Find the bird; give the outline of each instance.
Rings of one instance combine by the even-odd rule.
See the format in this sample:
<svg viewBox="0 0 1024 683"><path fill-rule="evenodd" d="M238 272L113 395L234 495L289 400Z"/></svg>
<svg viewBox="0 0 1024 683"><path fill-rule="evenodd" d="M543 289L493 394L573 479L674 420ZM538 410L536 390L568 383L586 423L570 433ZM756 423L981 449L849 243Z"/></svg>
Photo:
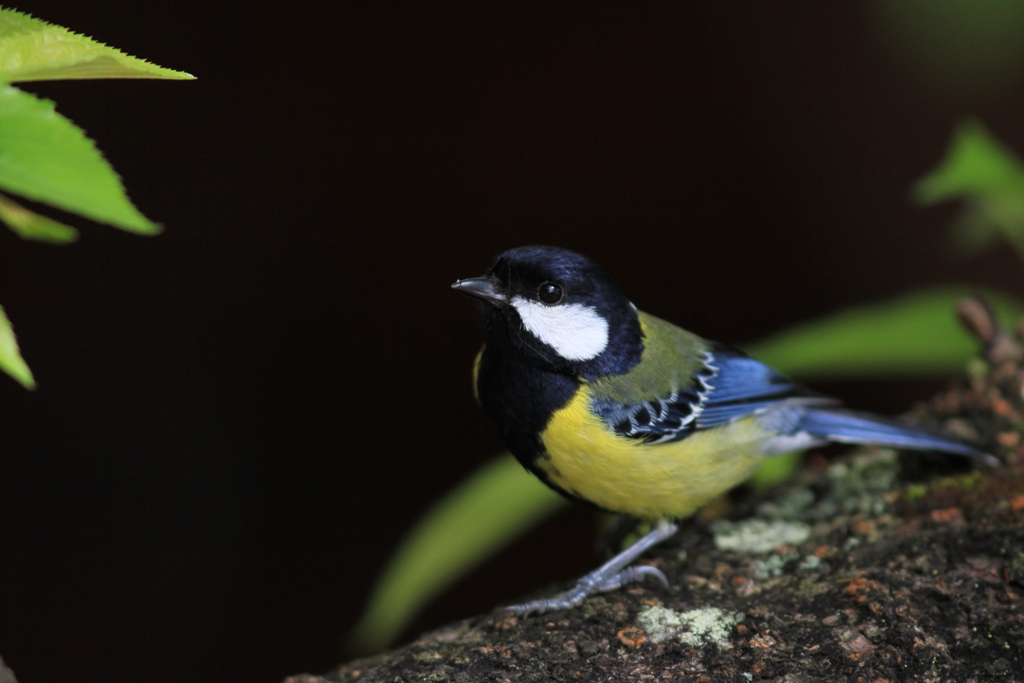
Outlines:
<svg viewBox="0 0 1024 683"><path fill-rule="evenodd" d="M643 552L678 532L678 522L749 477L764 458L834 442L942 452L990 461L993 457L950 436L890 418L844 409L836 399L816 393L737 349L701 337L637 308L599 264L580 253L553 246L522 246L501 253L484 276L457 280L452 289L484 302L485 343L473 362L473 391L485 417L521 465L562 496L608 511L653 522L652 530L562 594L505 608L520 615L572 608L590 596L650 577L669 587L663 572L650 565L630 566Z"/></svg>

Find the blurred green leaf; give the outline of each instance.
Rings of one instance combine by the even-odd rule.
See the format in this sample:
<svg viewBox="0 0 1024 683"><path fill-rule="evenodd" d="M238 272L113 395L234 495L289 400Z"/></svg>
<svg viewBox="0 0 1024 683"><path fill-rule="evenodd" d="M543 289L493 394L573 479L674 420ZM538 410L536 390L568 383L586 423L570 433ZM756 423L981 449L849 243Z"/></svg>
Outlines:
<svg viewBox="0 0 1024 683"><path fill-rule="evenodd" d="M432 507L404 539L387 566L351 639L360 652L372 652L388 644L408 623L422 605L507 542L558 509L562 500L525 472L510 455L488 463ZM955 307L962 298L979 292L969 288L947 288L910 293L886 302L849 309L797 327L743 347L754 356L784 372L803 378L839 378L951 374L960 371L978 348L956 322ZM760 486L783 478L800 456L796 454L766 459L766 470L754 476ZM1008 323L1024 314L1024 304L1003 295L989 292L984 294Z"/></svg>
<svg viewBox="0 0 1024 683"><path fill-rule="evenodd" d="M1017 156L999 142L978 122L970 121L960 125L955 133L945 158L936 169L920 180L914 187L914 194L920 202L927 205L946 200L976 195L1001 194L1007 191L1020 191L1024 178L1024 171Z"/></svg>
<svg viewBox="0 0 1024 683"><path fill-rule="evenodd" d="M0 307L0 369L9 375L28 389L34 389L36 385L31 371L21 356L13 328L2 307Z"/></svg>
<svg viewBox="0 0 1024 683"><path fill-rule="evenodd" d="M766 489L777 485L789 479L802 463L804 451L795 451L777 455L769 458L765 458L757 469L747 482L752 487L757 490Z"/></svg>
<svg viewBox="0 0 1024 683"><path fill-rule="evenodd" d="M969 357L977 354L977 344L956 321L955 308L960 300L973 294L983 294L996 309L1004 322L1011 323L1024 313L1024 304L1005 295L966 287L949 287L912 292L882 303L851 308L812 322L801 324L756 343L740 347L763 362L802 379L913 376L932 376L955 373L961 370Z"/></svg>
<svg viewBox="0 0 1024 683"><path fill-rule="evenodd" d="M969 251L976 252L989 245L1001 236L1015 248L1020 256L1024 259L1024 166L1015 154L996 140L983 126L976 122L967 122L958 128L945 158L936 169L920 180L914 187L914 197L922 205L931 205L945 200L958 199L966 201L964 212L954 225L954 236L960 245Z"/></svg>
<svg viewBox="0 0 1024 683"><path fill-rule="evenodd" d="M157 234L161 229L138 212L126 195L120 179L95 146L77 126L56 112L51 101L38 98L10 86L0 85L0 172L0 187L33 200L43 202L129 231L146 234Z"/></svg>
<svg viewBox="0 0 1024 683"><path fill-rule="evenodd" d="M195 78L189 74L160 67L57 25L53 25L12 9L0 8L0 82L78 79L137 78L186 80Z"/></svg>
<svg viewBox="0 0 1024 683"><path fill-rule="evenodd" d="M23 207L6 197L0 195L0 220L7 224L14 232L24 239L59 244L65 244L76 240L78 235L77 231L71 227L35 213Z"/></svg>
<svg viewBox="0 0 1024 683"><path fill-rule="evenodd" d="M1024 44L1020 37L1024 31L1024 3L1016 0L909 0L874 0L875 17L891 38L897 53L905 57L933 83L962 90L989 90L1000 86L1009 87L1021 73Z"/></svg>
<svg viewBox="0 0 1024 683"><path fill-rule="evenodd" d="M392 641L426 601L430 599L496 551L560 507L565 501L524 470L512 456L506 453L482 467L432 507L400 543L371 595L365 612L351 635L350 646L354 651L363 653L376 651Z"/></svg>

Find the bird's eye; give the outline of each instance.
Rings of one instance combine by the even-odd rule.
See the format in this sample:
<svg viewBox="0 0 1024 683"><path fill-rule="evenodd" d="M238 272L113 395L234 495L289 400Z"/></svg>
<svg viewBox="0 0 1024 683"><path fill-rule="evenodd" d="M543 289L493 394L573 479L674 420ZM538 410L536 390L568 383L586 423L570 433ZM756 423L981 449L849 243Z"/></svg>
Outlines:
<svg viewBox="0 0 1024 683"><path fill-rule="evenodd" d="M546 304L553 305L559 303L563 297L563 290L560 284L552 282L544 282L538 289L537 295L540 301Z"/></svg>

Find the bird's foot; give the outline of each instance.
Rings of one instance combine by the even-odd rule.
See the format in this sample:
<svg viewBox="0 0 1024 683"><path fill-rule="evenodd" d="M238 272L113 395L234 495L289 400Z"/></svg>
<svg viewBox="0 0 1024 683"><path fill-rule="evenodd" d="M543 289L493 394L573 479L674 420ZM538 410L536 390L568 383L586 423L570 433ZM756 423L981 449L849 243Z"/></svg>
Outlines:
<svg viewBox="0 0 1024 683"><path fill-rule="evenodd" d="M674 535L679 528L676 524L663 520L654 529L599 568L580 579L572 589L553 597L505 607L502 611L508 611L521 616L571 608L580 605L587 596L608 591L651 577L656 579L668 590L669 584L663 572L655 567L646 565L627 566L648 549Z"/></svg>
<svg viewBox="0 0 1024 683"><path fill-rule="evenodd" d="M610 591L632 583L638 582L648 577L654 577L667 591L669 584L663 572L655 567L647 565L632 566L609 576L603 576L600 568L581 578L573 589L553 597L505 607L502 611L508 611L521 616L527 616L534 613L542 613L576 607L591 595Z"/></svg>

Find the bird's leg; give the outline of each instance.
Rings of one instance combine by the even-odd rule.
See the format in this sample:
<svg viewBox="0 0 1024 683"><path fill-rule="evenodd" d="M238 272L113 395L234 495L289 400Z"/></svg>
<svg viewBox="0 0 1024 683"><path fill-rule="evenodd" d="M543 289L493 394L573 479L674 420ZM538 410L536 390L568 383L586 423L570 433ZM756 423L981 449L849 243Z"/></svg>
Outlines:
<svg viewBox="0 0 1024 683"><path fill-rule="evenodd" d="M678 530L678 525L667 520L660 520L653 529L599 568L580 579L574 588L555 597L538 600L522 604L509 606L503 609L523 616L533 613L542 613L555 610L566 609L577 606L589 595L612 590L647 577L655 577L667 590L669 582L660 570L651 566L627 567L635 560L650 548L673 536Z"/></svg>

